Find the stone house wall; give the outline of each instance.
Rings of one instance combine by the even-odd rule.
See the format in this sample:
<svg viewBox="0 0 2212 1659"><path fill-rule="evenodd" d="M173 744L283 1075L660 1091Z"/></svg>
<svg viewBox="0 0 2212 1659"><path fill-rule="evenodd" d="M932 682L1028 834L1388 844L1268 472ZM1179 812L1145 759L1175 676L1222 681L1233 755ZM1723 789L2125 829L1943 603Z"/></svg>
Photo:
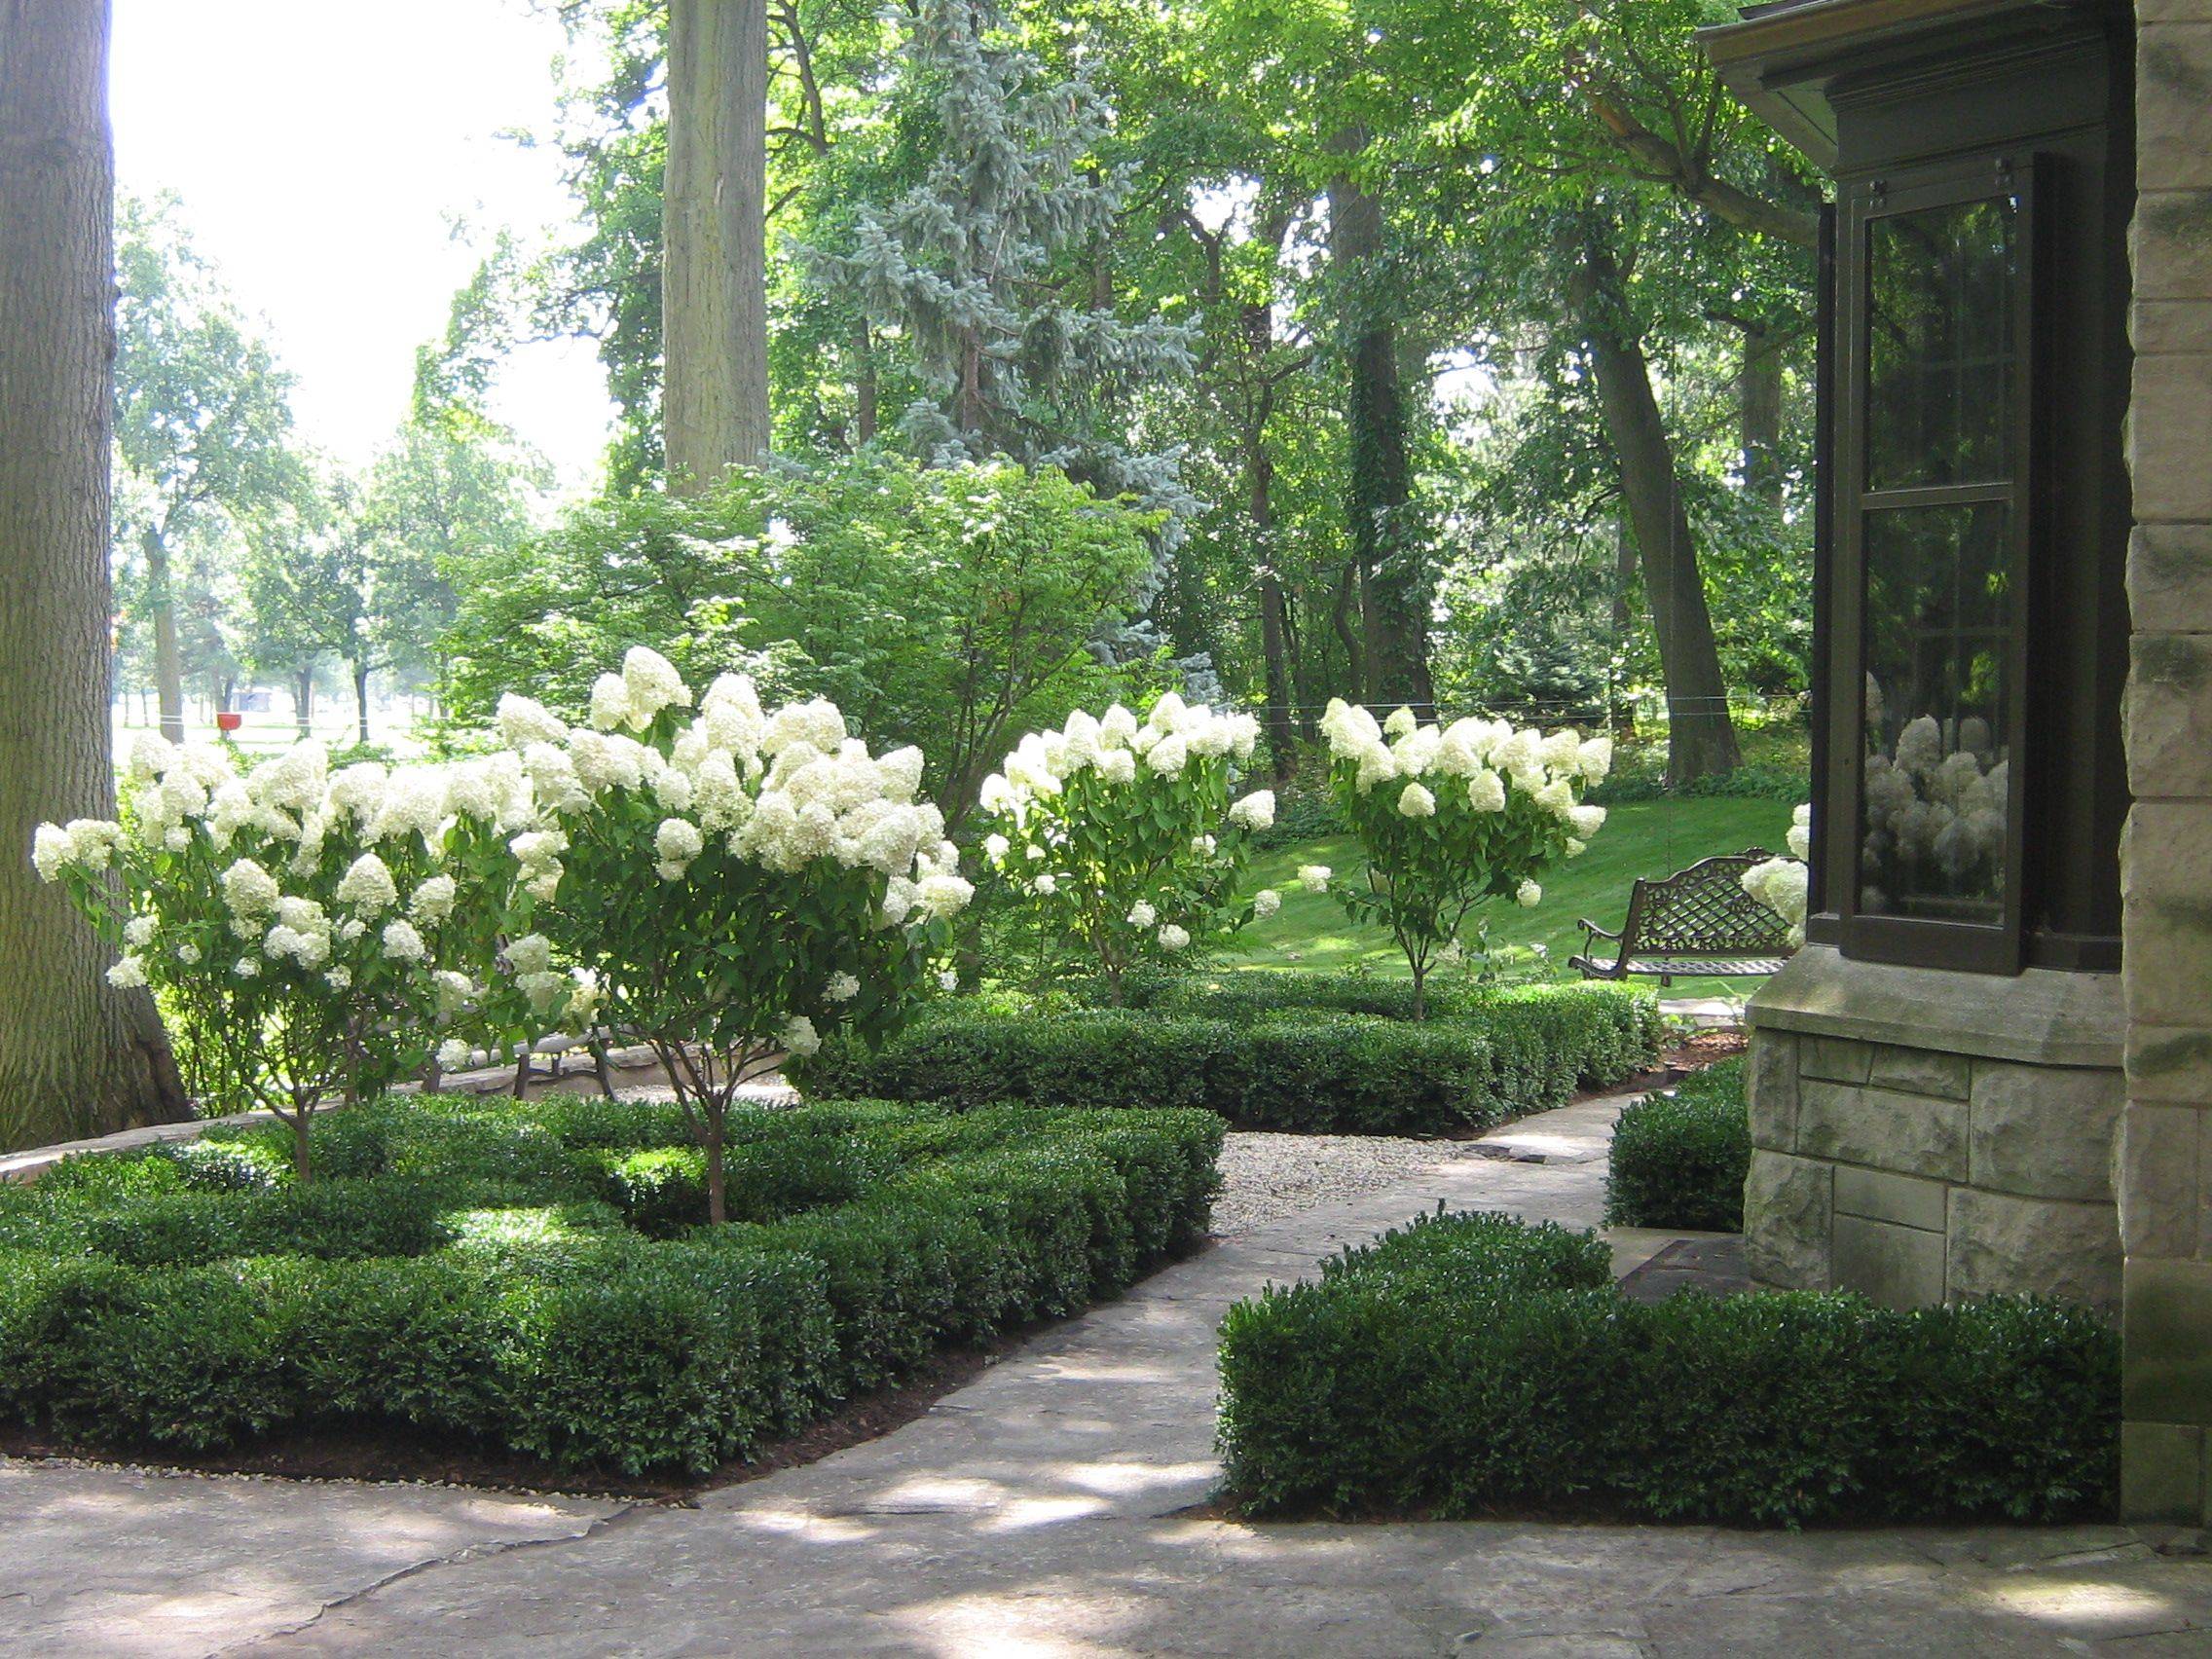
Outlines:
<svg viewBox="0 0 2212 1659"><path fill-rule="evenodd" d="M1775 1288L1850 1289L1900 1308L1997 1292L2055 1295L2112 1309L2120 1303L2121 1260L2113 1183L2114 1143L2123 1101L2120 986L2113 976L2032 971L2012 980L1844 960L1829 947L1808 946L1751 1002L1751 1107L1754 1153L1747 1191L1746 1244L1752 1278ZM1941 1049L1926 1047L1938 1010Z"/></svg>
<svg viewBox="0 0 2212 1659"><path fill-rule="evenodd" d="M2134 632L2125 713L2132 807L2123 851L2127 1100L2122 1122L2118 1195L2125 1256L2123 1507L2130 1518L2199 1525L2212 1518L2205 1437L2212 1422L2212 0L2137 0L2138 200L2132 234L2134 375L2127 439L2136 519L2127 580Z"/></svg>

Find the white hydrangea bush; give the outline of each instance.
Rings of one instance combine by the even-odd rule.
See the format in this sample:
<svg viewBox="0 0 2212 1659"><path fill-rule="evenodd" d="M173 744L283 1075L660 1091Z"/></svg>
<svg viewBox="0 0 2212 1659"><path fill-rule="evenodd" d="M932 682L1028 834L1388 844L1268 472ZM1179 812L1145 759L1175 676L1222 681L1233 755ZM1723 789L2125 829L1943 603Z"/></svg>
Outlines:
<svg viewBox="0 0 2212 1659"><path fill-rule="evenodd" d="M2001 889L2009 801L2009 766L1983 720L1973 718L1952 724L1922 715L1899 729L1892 754L1870 753L1866 758L1863 793L1866 830L1860 856L1869 883L1867 908L1887 908L1893 895L1983 898Z"/></svg>
<svg viewBox="0 0 2212 1659"><path fill-rule="evenodd" d="M1420 722L1410 709L1400 708L1381 723L1365 709L1333 699L1319 725L1329 747L1332 792L1363 853L1364 870L1342 881L1323 866L1301 868L1301 882L1310 890L1332 890L1352 917L1385 928L1405 956L1414 980L1416 1016L1425 1012L1425 984L1432 968L1456 958L1468 915L1489 899L1508 899L1527 908L1541 903L1540 876L1555 863L1578 855L1605 822L1604 808L1581 800L1581 791L1605 777L1611 762L1611 741L1564 729L1550 733L1469 717L1443 726Z"/></svg>
<svg viewBox="0 0 2212 1659"><path fill-rule="evenodd" d="M535 902L533 920L560 959L587 973L613 1027L654 1048L706 1157L710 1220L724 1219L723 1152L727 1114L742 1086L789 1059L803 1061L838 1027L873 1042L896 1026L928 983L954 918L973 898L938 808L917 798L924 757L911 747L872 756L834 705L822 699L765 711L750 679L725 674L696 699L667 660L641 646L592 687L589 720L572 728L526 698L502 699L498 719L545 811L544 839L517 847Z"/></svg>
<svg viewBox="0 0 2212 1659"><path fill-rule="evenodd" d="M122 954L108 975L117 985L151 985L201 1044L219 1048L226 1081L244 1098L217 1103L266 1106L292 1125L298 1174L311 1175L310 1119L325 1097L369 1097L424 1067L442 1033L488 1016L491 941L510 926L518 867L508 842L539 820L530 782L511 754L444 764L330 766L324 746L309 740L247 767L229 744L174 746L149 733L134 741L121 784L121 818L39 828L32 859Z"/></svg>
<svg viewBox="0 0 2212 1659"><path fill-rule="evenodd" d="M1788 857L1769 859L1746 870L1740 880L1745 891L1783 919L1788 927L1788 939L1793 947L1803 946L1808 906L1811 838L1811 806L1803 803L1794 809L1792 825L1787 838Z"/></svg>
<svg viewBox="0 0 2212 1659"><path fill-rule="evenodd" d="M1117 1005L1129 969L1147 961L1172 963L1277 906L1280 897L1270 890L1240 902L1237 892L1252 836L1274 823L1272 793L1235 793L1240 767L1252 755L1259 729L1252 716L1216 711L1168 692L1141 719L1118 703L1100 717L1077 710L1059 730L1027 734L981 789L979 803L989 819L983 849L988 869L1037 945L1041 977L1102 975Z"/></svg>

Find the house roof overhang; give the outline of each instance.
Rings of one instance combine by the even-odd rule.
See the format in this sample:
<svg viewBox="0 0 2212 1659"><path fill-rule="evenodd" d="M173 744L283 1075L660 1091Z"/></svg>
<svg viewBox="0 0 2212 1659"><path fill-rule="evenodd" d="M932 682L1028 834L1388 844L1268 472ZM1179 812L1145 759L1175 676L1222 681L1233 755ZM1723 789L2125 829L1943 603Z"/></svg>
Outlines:
<svg viewBox="0 0 2212 1659"><path fill-rule="evenodd" d="M1837 104L1877 74L1890 83L1912 74L1915 62L1936 66L1969 55L1983 59L2046 48L2054 37L2077 35L2119 0L1781 0L1774 4L1747 7L1741 20L1702 28L1697 37L1726 87L1790 143L1825 170L1832 170L1837 161Z"/></svg>

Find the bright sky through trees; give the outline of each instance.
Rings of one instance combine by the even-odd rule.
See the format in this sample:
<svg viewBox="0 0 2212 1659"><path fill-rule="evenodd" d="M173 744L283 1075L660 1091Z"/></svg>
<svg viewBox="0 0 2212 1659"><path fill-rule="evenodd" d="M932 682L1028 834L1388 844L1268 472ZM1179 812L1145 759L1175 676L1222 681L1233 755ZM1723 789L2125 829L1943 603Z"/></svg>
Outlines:
<svg viewBox="0 0 2212 1659"><path fill-rule="evenodd" d="M406 413L415 347L443 331L451 293L472 271L478 254L452 234L456 219L466 223L480 244L510 225L526 249L575 216L557 180L555 153L522 148L501 133L549 126L555 99L547 63L564 45L558 23L514 0L380 0L372 7L314 0L115 0L111 92L121 187L139 194L175 190L197 242L243 307L266 317L283 362L299 379L292 402L306 434L344 461L360 463ZM495 412L557 462L567 489L584 485L598 462L610 408L590 342L526 346L505 364Z"/></svg>

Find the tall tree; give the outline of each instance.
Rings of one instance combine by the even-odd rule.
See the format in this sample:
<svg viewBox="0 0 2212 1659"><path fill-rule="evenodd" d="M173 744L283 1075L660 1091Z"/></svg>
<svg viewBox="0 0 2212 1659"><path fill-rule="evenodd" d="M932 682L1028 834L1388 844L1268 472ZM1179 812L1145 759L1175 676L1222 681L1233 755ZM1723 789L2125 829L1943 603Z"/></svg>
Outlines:
<svg viewBox="0 0 2212 1659"><path fill-rule="evenodd" d="M39 883L26 855L36 824L111 813L109 510L113 231L112 145L106 119L107 0L0 0L0 959L21 966L0 1000L0 1146L16 1147L190 1116L168 1044L148 993L105 984L106 950L55 888Z"/></svg>
<svg viewBox="0 0 2212 1659"><path fill-rule="evenodd" d="M1669 701L1669 777L1676 785L1734 769L1740 758L1717 650L1673 445L1652 386L1651 372L1614 241L1618 230L1600 209L1581 219L1579 245L1569 251L1568 294L1594 371L1600 404L1618 468L1621 491L1640 559Z"/></svg>
<svg viewBox="0 0 2212 1659"><path fill-rule="evenodd" d="M765 272L767 19L765 0L670 0L668 47L668 126L663 200L663 416L666 461L672 487L686 494L709 488L733 465L756 464L770 443Z"/></svg>
<svg viewBox="0 0 2212 1659"><path fill-rule="evenodd" d="M1383 203L1352 173L1348 165L1369 142L1364 129L1346 129L1332 146L1347 158L1347 166L1329 180L1330 244L1342 308L1340 348L1346 381L1346 433L1350 444L1346 494L1362 637L1360 692L1369 700L1431 710L1434 700L1427 659L1428 586L1422 538L1413 521L1407 405L1401 378L1401 342L1396 315L1398 287L1390 276Z"/></svg>
<svg viewBox="0 0 2212 1659"><path fill-rule="evenodd" d="M266 343L252 334L183 234L173 203L122 203L117 268L115 443L118 462L129 478L118 528L124 558L135 562L153 642L163 736L182 742L184 651L179 627L187 584L181 564L189 543L233 539L253 515L286 503L302 487L305 466L293 448L288 382Z"/></svg>

